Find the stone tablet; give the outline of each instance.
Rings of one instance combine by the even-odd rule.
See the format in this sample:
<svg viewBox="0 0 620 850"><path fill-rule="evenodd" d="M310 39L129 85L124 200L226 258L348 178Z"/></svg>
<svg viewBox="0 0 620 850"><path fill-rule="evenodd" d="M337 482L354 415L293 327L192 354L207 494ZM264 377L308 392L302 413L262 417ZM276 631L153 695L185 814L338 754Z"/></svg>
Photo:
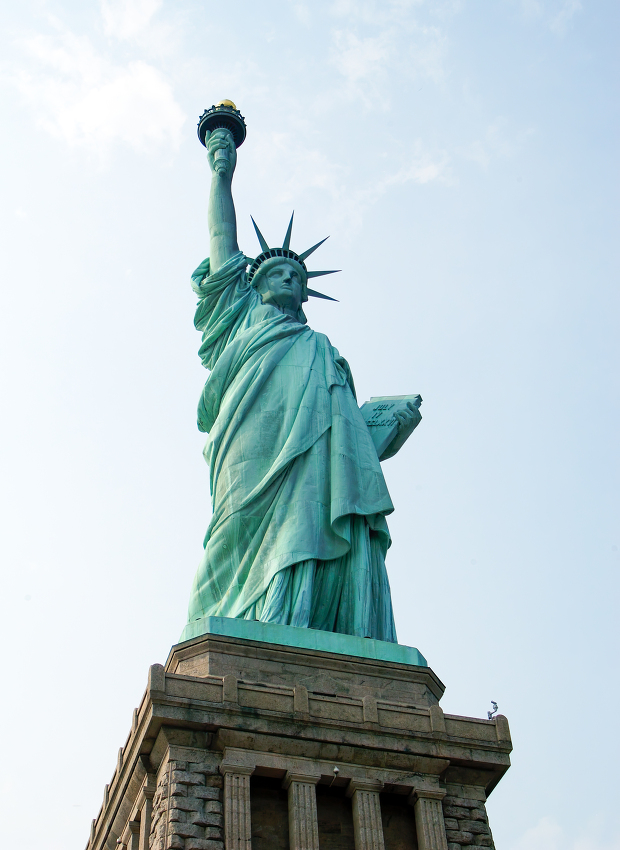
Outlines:
<svg viewBox="0 0 620 850"><path fill-rule="evenodd" d="M422 402L421 395L410 395L379 397L373 397L361 406L361 412L369 429L379 457L381 457L396 435L398 430L398 423L393 413L406 410L409 402L419 409Z"/></svg>

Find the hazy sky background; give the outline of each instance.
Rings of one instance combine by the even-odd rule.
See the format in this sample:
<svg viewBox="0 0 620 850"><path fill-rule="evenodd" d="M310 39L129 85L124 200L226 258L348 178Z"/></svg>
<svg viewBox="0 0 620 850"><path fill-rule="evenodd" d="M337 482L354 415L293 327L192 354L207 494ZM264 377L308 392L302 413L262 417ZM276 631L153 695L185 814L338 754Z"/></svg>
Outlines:
<svg viewBox="0 0 620 850"><path fill-rule="evenodd" d="M206 206L210 171L194 128L201 110L225 96L234 99L248 121L234 184L242 250L258 251L248 215L252 212L270 243L280 244L292 209L297 211L292 247L300 251L331 234L309 267L344 269L321 283L340 303L311 302L306 310L311 326L327 334L352 366L360 401L379 394L422 393L424 420L404 450L384 466L396 511L389 522L394 540L388 559L400 643L418 646L445 685L444 711L484 718L493 698L511 722L514 763L487 806L498 850L619 850L616 783L618 684L618 365L617 149L618 145L618 4L604 0L381 0L198 2L194 0L25 0L4 4L0 13L2 106L2 557L3 700L2 845L27 850L83 848L146 683L148 665L165 661L185 622L187 599L209 517L208 472L194 418L205 373L198 360L189 275L208 253Z"/></svg>

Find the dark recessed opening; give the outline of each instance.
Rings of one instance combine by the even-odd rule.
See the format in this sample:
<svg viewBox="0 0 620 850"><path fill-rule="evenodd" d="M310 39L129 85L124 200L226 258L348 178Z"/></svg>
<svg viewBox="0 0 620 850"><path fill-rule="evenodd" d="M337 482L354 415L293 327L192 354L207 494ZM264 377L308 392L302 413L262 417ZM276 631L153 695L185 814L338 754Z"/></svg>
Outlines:
<svg viewBox="0 0 620 850"><path fill-rule="evenodd" d="M250 781L251 818L252 850L289 850L288 803L288 792L281 787L283 779L252 775Z"/></svg>
<svg viewBox="0 0 620 850"><path fill-rule="evenodd" d="M413 808L407 803L407 796L388 793L380 793L380 800L385 846L385 850L417 850L418 846L417 841Z"/></svg>
<svg viewBox="0 0 620 850"><path fill-rule="evenodd" d="M355 850L354 839L351 800L345 796L345 788L318 784L316 788L317 798L317 809L320 850Z"/></svg>

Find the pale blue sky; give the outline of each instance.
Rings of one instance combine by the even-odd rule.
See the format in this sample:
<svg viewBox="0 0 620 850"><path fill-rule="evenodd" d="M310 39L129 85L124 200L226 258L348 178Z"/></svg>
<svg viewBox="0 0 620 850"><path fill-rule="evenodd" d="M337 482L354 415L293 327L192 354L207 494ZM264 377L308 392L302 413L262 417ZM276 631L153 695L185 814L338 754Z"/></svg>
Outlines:
<svg viewBox="0 0 620 850"><path fill-rule="evenodd" d="M29 850L83 848L146 681L149 663L163 662L184 625L188 594L209 516L208 476L194 412L205 374L199 363L189 274L208 253L206 206L209 171L194 128L201 110L225 96L235 100L249 123L234 182L242 250L257 250L248 215L252 212L270 242L282 238L292 209L297 212L292 248L302 249L331 234L312 267L344 269L321 283L340 303L311 302L308 323L326 333L351 364L361 402L371 395L421 392L424 418L409 445L384 467L396 509L390 523L394 542L388 558L400 642L417 646L446 686L444 711L484 717L493 698L510 720L514 743L513 766L489 800L489 812L498 850L619 850L615 781L618 649L618 189L617 3L582 0L252 2L23 0L2 8L2 322L2 559L8 581L0 608L4 646L3 845Z"/></svg>

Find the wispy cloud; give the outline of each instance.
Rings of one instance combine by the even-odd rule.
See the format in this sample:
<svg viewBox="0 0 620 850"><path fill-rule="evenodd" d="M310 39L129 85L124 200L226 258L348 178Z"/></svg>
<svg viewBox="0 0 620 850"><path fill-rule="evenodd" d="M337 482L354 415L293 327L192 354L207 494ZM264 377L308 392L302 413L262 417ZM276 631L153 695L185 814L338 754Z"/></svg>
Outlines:
<svg viewBox="0 0 620 850"><path fill-rule="evenodd" d="M343 238L352 238L362 225L366 214L382 197L396 188L409 184L425 185L430 184L450 185L454 182L451 171L451 159L447 151L427 149L420 139L413 140L407 150L392 151L388 157L379 156L372 176L365 184L352 186L350 170L329 156L329 151L302 142L303 134L297 127L290 132L282 133L254 134L252 148L245 154L252 159L247 165L260 176L277 172L280 176L273 194L274 200L280 203L292 203L309 189L320 189L326 205L326 213L335 228L339 230Z"/></svg>
<svg viewBox="0 0 620 850"><path fill-rule="evenodd" d="M595 824L591 824L588 829L584 827L579 831L587 832L587 836L576 837L572 831L570 837L565 831L552 817L543 817L536 826L528 829L515 843L511 845L510 850L620 850L620 835L610 842L599 839L595 834L600 831Z"/></svg>
<svg viewBox="0 0 620 850"><path fill-rule="evenodd" d="M355 85L362 81L366 84L370 83L383 73L388 63L393 40L393 36L388 32L384 32L377 36L360 37L350 31L342 31L338 30L333 33L333 40L332 63L349 84Z"/></svg>
<svg viewBox="0 0 620 850"><path fill-rule="evenodd" d="M351 23L366 24L376 29L391 24L408 24L413 18L414 13L418 11L437 21L446 21L462 11L464 6L464 0L413 0L334 0L329 9L330 14L335 18L348 19Z"/></svg>
<svg viewBox="0 0 620 850"><path fill-rule="evenodd" d="M423 79L429 79L436 83L442 82L446 74L445 66L447 54L448 42L442 23L455 14L461 6L456 2L439 3L418 16L415 10L423 5L423 0L364 0L336 0L331 9L331 15L338 20L338 25L332 32L331 63L345 80L348 96L356 98L368 106L387 108L393 96L393 78L396 73L404 85ZM387 84L388 78L392 78L392 85Z"/></svg>
<svg viewBox="0 0 620 850"><path fill-rule="evenodd" d="M73 146L83 145L103 155L113 143L123 143L139 151L176 150L181 143L182 129L186 116L176 101L171 82L161 70L145 60L116 61L113 52L98 48L88 37L74 33L55 20L49 19L51 33L33 35L20 41L23 59L12 74L11 80L32 109L37 123L43 130ZM130 38L146 28L162 0L105 0L102 9L105 31L117 38Z"/></svg>
<svg viewBox="0 0 620 850"><path fill-rule="evenodd" d="M560 844L562 837L562 828L552 819L546 816L534 827L527 830L524 834L510 850L556 850L560 850Z"/></svg>
<svg viewBox="0 0 620 850"><path fill-rule="evenodd" d="M487 127L481 138L474 140L459 150L459 154L463 159L473 161L485 169L495 160L509 158L519 153L535 132L534 128L516 129L510 127L509 121L503 117L498 117L491 123Z"/></svg>
<svg viewBox="0 0 620 850"><path fill-rule="evenodd" d="M453 182L450 169L450 155L445 151L431 151L426 149L420 140L416 140L406 155L404 164L394 173L383 178L379 184L381 193L394 185L401 185L408 182L420 184L426 184L434 181L448 185Z"/></svg>
<svg viewBox="0 0 620 850"><path fill-rule="evenodd" d="M575 15L582 10L582 3L578 0L519 0L521 11L526 18L537 19L546 27L559 36L563 36L570 26Z"/></svg>
<svg viewBox="0 0 620 850"><path fill-rule="evenodd" d="M104 33L110 39L131 44L132 49L139 49L144 54L144 58L159 60L175 53L180 47L182 35L179 25L181 17L169 14L164 20L157 14L162 8L164 0L100 0L101 19Z"/></svg>
<svg viewBox="0 0 620 850"><path fill-rule="evenodd" d="M571 23L574 16L577 12L581 11L582 7L580 0L566 0L561 8L556 14L552 16L550 23L550 27L552 31L560 35L564 35Z"/></svg>
<svg viewBox="0 0 620 850"><path fill-rule="evenodd" d="M413 8L423 5L426 0L334 0L330 10L334 17L347 18L372 25L376 27L378 23L393 22L410 16Z"/></svg>
<svg viewBox="0 0 620 850"><path fill-rule="evenodd" d="M422 185L433 183L449 185L453 182L450 167L450 156L445 152L440 151L432 152L424 150L422 143L418 140L414 144L399 168L390 173L384 173L368 185L353 191L342 191L338 199L338 210L337 219L343 232L348 238L352 238L356 231L362 226L365 215L379 199L395 187L401 187L409 183Z"/></svg>
<svg viewBox="0 0 620 850"><path fill-rule="evenodd" d="M44 130L72 145L87 145L94 150L105 150L113 142L123 142L140 151L152 149L153 145L177 149L180 144L185 115L175 100L171 85L158 69L140 60L117 65L99 53L88 39L66 31L54 37L39 35L26 40L23 47L30 62L15 75L14 81L18 89L35 110L36 120Z"/></svg>
<svg viewBox="0 0 620 850"><path fill-rule="evenodd" d="M129 39L137 36L149 27L156 12L161 8L163 0L101 0L101 12L106 34L110 35L119 39Z"/></svg>
<svg viewBox="0 0 620 850"><path fill-rule="evenodd" d="M251 167L259 174L272 174L277 172L281 175L273 198L279 202L290 201L301 193L308 189L319 188L326 190L332 195L338 195L345 182L345 169L334 162L325 152L303 143L301 134L294 132L274 132L267 133L258 132L254 135L252 148L247 154L251 159Z"/></svg>
<svg viewBox="0 0 620 850"><path fill-rule="evenodd" d="M304 26L308 26L311 24L312 18L309 6L305 3L301 2L293 3L293 9L297 18Z"/></svg>

